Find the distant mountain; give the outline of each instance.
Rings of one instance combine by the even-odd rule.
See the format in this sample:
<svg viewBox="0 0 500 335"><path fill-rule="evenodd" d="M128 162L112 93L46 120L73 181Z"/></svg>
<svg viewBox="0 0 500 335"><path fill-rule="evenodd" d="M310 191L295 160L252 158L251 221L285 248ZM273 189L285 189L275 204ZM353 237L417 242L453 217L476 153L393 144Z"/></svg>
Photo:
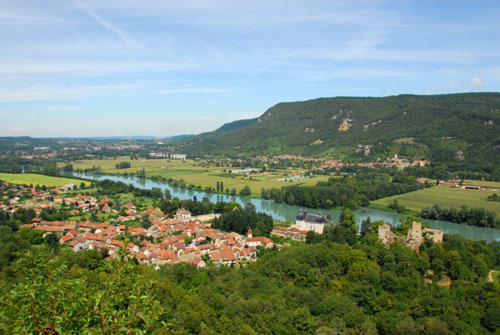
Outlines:
<svg viewBox="0 0 500 335"><path fill-rule="evenodd" d="M253 118L255 119L246 119L234 121L223 125L215 131L219 133L238 129L245 127L254 123L257 122L258 118Z"/></svg>
<svg viewBox="0 0 500 335"><path fill-rule="evenodd" d="M442 95L402 95L376 98L368 97L348 97L322 98L306 101L280 103L270 108L254 122L228 131L221 130L241 125L240 120L226 125L213 132L202 134L177 142L183 152L197 156L224 154L231 156L265 154L277 154L328 155L353 159L368 160L397 153L404 157L426 158L438 162L454 162L458 164L477 164L497 166L500 161L500 93L465 93Z"/></svg>
<svg viewBox="0 0 500 335"><path fill-rule="evenodd" d="M165 138L163 139L166 140L174 140L183 139L191 137L196 136L195 134L184 134L180 135L176 135Z"/></svg>

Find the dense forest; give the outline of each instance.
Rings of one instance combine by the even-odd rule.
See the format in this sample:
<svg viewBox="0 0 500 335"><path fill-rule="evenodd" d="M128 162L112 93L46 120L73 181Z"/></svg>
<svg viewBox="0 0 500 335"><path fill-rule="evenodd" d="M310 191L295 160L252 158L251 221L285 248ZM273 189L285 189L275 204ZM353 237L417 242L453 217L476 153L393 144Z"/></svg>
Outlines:
<svg viewBox="0 0 500 335"><path fill-rule="evenodd" d="M370 201L394 195L401 194L423 189L425 185L416 181L414 177L409 177L401 173L396 174L391 177L385 173L365 173L352 177L354 178L344 177L340 178L332 177L326 182L319 182L314 186L286 186L279 189L275 188L269 189L262 189L261 196L265 199L271 199L278 202L283 202L292 205L297 205L312 208L324 208L341 207L356 208L360 206L367 206Z"/></svg>
<svg viewBox="0 0 500 335"><path fill-rule="evenodd" d="M494 334L500 328L500 284L487 281L489 269L500 266L500 243L473 242L459 236L447 235L442 244L424 243L418 253L402 244L393 244L389 250L383 247L369 226L361 237L354 235L354 239L342 244L336 242L351 234L353 216L345 214L339 229L331 229L319 243L303 244L280 250L260 250L258 262L240 268L210 267L198 270L192 264L163 265L159 271L127 261L126 251L122 250L120 260L106 260L106 250L74 252L51 245L42 239L33 238L32 243L6 226L0 226L0 333L9 334L313 334Z"/></svg>
<svg viewBox="0 0 500 335"><path fill-rule="evenodd" d="M213 132L184 139L173 143L182 151L196 157L202 157L208 154L221 154L232 158L240 155L253 156L263 154L298 154L309 156L337 155L354 160L374 160L379 157L389 157L397 153L402 157L415 158L424 158L436 163L443 163L450 167L452 171L482 171L500 175L500 170L496 164L500 159L500 93L469 93L465 94L431 95L422 96L410 95L403 95L378 98L353 98L347 97L323 98L299 102L280 103L268 109L256 122L239 129L225 132ZM358 144L371 146L369 155L365 156L355 150Z"/></svg>

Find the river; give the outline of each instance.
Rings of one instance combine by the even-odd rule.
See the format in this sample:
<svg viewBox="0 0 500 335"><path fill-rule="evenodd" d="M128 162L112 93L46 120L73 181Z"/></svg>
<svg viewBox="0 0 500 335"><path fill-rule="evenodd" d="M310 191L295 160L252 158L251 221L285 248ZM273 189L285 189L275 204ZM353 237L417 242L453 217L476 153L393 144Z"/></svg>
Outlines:
<svg viewBox="0 0 500 335"><path fill-rule="evenodd" d="M120 181L144 189L149 189L157 187L163 190L168 189L170 190L172 197L177 197L182 200L191 199L196 196L198 200L202 200L206 196L211 202L224 201L228 202L233 201L243 205L250 202L255 206L258 212L263 212L270 215L275 219L282 221L288 221L295 222L295 218L300 209L316 214L320 212L324 215L330 214L334 222L337 224L341 211L337 210L313 209L279 203L269 200L257 199L213 193L208 193L190 190L184 188L174 187L166 183L143 178L108 175L96 175L81 173L73 173L74 176L86 179L102 180L107 179L115 181ZM500 229L485 228L434 220L423 220L429 223L431 228L443 230L445 234L458 234L463 236L472 240L500 241ZM363 220L370 216L371 221L382 220L393 225L398 225L400 217L405 215L397 213L383 211L370 208L359 208L355 213L358 225Z"/></svg>

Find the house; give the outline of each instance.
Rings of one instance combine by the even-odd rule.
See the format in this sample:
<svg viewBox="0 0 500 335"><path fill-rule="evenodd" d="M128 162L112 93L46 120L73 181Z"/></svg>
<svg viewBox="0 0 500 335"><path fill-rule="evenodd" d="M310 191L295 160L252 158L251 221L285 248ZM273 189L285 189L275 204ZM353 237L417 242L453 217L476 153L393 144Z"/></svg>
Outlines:
<svg viewBox="0 0 500 335"><path fill-rule="evenodd" d="M300 230L294 227L288 227L276 226L271 233L272 236L276 236L280 237L289 238L293 240L305 242L306 240L307 231L303 230Z"/></svg>
<svg viewBox="0 0 500 335"><path fill-rule="evenodd" d="M273 241L266 237L248 237L246 241L247 246L252 247L256 247L260 246L265 248L267 249L271 249L274 245Z"/></svg>
<svg viewBox="0 0 500 335"><path fill-rule="evenodd" d="M61 191L65 192L66 191L75 190L79 189L79 186L75 184L71 183L67 184L62 187L61 186Z"/></svg>
<svg viewBox="0 0 500 335"><path fill-rule="evenodd" d="M182 208L178 208L180 209L177 209L174 219L178 221L182 221L191 220L191 212L188 210Z"/></svg>
<svg viewBox="0 0 500 335"><path fill-rule="evenodd" d="M237 261L236 257L234 253L231 249L221 249L219 252L220 258L220 262L225 265L228 265L235 264Z"/></svg>
<svg viewBox="0 0 500 335"><path fill-rule="evenodd" d="M207 265L206 264L201 258L197 257L196 257L192 259L190 263L194 265L198 268L203 268Z"/></svg>

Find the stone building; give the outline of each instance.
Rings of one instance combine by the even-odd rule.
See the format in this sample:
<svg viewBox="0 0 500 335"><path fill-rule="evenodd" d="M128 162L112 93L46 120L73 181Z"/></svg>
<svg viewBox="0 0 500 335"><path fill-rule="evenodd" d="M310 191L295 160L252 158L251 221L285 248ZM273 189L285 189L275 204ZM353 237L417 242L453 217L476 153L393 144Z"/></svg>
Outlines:
<svg viewBox="0 0 500 335"><path fill-rule="evenodd" d="M394 242L404 243L411 248L416 251L418 251L420 246L425 240L425 238L432 240L435 243L442 243L444 235L443 231L439 230L426 228L422 230L422 223L414 221L411 228L408 231L407 236L398 236L391 231L391 226L388 224L380 225L378 231L378 237L387 248Z"/></svg>

